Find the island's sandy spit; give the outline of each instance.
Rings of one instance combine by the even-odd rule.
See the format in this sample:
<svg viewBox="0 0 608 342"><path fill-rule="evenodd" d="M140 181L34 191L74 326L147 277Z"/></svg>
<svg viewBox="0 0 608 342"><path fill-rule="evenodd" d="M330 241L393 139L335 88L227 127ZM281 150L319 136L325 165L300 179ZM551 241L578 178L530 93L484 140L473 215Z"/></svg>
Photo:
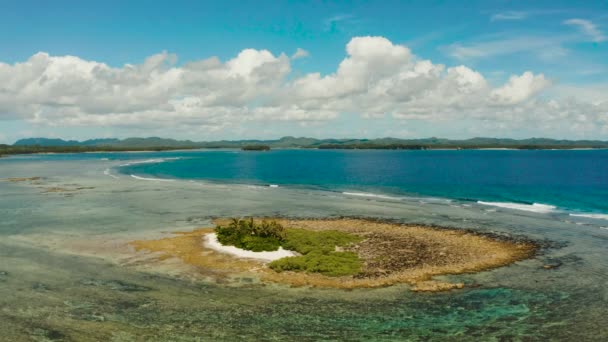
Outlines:
<svg viewBox="0 0 608 342"><path fill-rule="evenodd" d="M280 259L286 257L297 256L298 254L294 252L286 250L281 247L276 251L264 252L257 252L246 250L232 246L224 246L219 242L215 233L205 234L203 238L205 247L212 249L221 253L225 253L240 258L255 259L268 262Z"/></svg>

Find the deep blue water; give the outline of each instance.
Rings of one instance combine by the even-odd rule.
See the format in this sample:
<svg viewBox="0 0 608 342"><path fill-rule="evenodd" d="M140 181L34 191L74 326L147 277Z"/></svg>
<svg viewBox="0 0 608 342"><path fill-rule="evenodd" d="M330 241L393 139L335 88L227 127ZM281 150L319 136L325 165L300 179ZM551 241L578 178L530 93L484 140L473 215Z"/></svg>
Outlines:
<svg viewBox="0 0 608 342"><path fill-rule="evenodd" d="M214 151L167 152L139 155L140 159L171 157L181 158L157 163L133 164L119 168L122 173L147 177L189 179L223 182L267 185L272 184L347 192L362 192L406 196L429 196L463 200L526 203L540 203L556 206L560 209L587 212L608 213L608 150L583 150L567 151L545 150L524 151L512 150L473 150L459 151L447 150L417 151L365 150L275 150L268 152ZM112 154L112 160L122 155L132 159L134 154Z"/></svg>

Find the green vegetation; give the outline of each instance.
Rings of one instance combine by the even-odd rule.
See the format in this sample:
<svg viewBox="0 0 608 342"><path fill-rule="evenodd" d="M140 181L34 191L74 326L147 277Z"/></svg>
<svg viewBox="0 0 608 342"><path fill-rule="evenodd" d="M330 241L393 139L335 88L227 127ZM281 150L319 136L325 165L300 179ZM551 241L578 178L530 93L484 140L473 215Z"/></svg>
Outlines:
<svg viewBox="0 0 608 342"><path fill-rule="evenodd" d="M270 268L278 272L285 271L301 271L313 273L320 273L327 276L341 276L354 275L360 273L362 264L356 253L350 252L332 252L325 254L317 252L312 252L302 256L288 257L273 261L269 265Z"/></svg>
<svg viewBox="0 0 608 342"><path fill-rule="evenodd" d="M287 230L287 235L284 243L282 244L285 249L292 250L304 255L314 252L319 252L327 254L335 251L336 247L342 247L359 242L363 239L356 235L338 231L331 230L323 231L314 231L303 229L298 229L292 228Z"/></svg>
<svg viewBox="0 0 608 342"><path fill-rule="evenodd" d="M282 258L269 264L270 268L278 272L287 271L296 271L318 273L329 276L342 276L358 274L361 270L361 262L357 254L352 252L336 251L337 247L344 247L362 240L359 236L343 232L330 230L326 231L315 231L291 228L287 229L275 221L265 221L257 222L251 219L233 219L229 224L224 226L218 225L215 230L219 243L257 252L264 251L275 251L280 247L300 253L300 256Z"/></svg>
<svg viewBox="0 0 608 342"><path fill-rule="evenodd" d="M215 230L219 242L225 245L229 245L248 250L257 252L266 251L274 251L278 249L285 240L286 235L286 231L281 225L274 221L269 222L265 221L257 224L252 218L248 220L234 219L226 226L217 226Z"/></svg>
<svg viewBox="0 0 608 342"><path fill-rule="evenodd" d="M358 274L361 270L361 262L357 254L352 252L348 252L336 251L336 247L344 247L362 240L359 236L343 232L330 230L328 231L314 231L302 229L287 229L287 235L283 245L284 249L292 250L302 254L301 256L289 257L284 258L274 261L269 264L270 268L278 272L285 271L299 271L315 273L319 273L329 276L342 276Z"/></svg>
<svg viewBox="0 0 608 342"><path fill-rule="evenodd" d="M271 148L267 145L247 145L242 147L242 150L247 151L269 151L270 149Z"/></svg>
<svg viewBox="0 0 608 342"><path fill-rule="evenodd" d="M137 151L161 151L174 150L177 148L168 146L146 147L128 147L106 146L50 146L28 145L0 145L0 156L7 155L45 153L72 153L95 152L114 152ZM180 149L198 149L198 147L180 147Z"/></svg>
<svg viewBox="0 0 608 342"><path fill-rule="evenodd" d="M562 149L585 148L608 148L608 141L590 140L563 140L540 138L534 138L518 140L514 139L486 138L480 137L463 140L455 140L438 138L406 139L389 138L369 139L323 139L288 137L272 140L228 140L200 142L188 140L179 140L151 137L147 138L107 139L93 139L84 141L38 138L21 139L13 145L0 145L0 155L5 154L36 153L53 152L57 153L68 152L113 151L135 151L188 149L215 148L240 148L244 150L266 150L272 148L348 149L405 149L410 150L433 149L470 149L493 148L530 149Z"/></svg>
<svg viewBox="0 0 608 342"><path fill-rule="evenodd" d="M359 143L357 144L323 144L318 146L318 149L386 149L420 150L429 149L433 147L428 146L419 145L399 144L385 144L363 143ZM446 148L445 146L440 148Z"/></svg>
<svg viewBox="0 0 608 342"><path fill-rule="evenodd" d="M471 143L457 143L431 144L423 145L403 143L394 143L388 144L369 142L364 143L344 144L322 144L315 147L319 149L352 149L371 150L375 149L380 150L416 150L451 149L457 150L486 149L507 148L505 149L528 150L557 149L594 148L608 148L608 144L599 142L586 144L573 142L570 144L520 144L516 143L512 144L491 143L485 144L481 143L477 144Z"/></svg>

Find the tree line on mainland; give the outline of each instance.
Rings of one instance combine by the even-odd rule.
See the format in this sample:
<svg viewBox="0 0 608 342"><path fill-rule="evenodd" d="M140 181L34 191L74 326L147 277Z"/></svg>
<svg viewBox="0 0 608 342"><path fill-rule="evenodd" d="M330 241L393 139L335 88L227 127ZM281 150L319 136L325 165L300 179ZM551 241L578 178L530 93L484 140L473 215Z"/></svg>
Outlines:
<svg viewBox="0 0 608 342"><path fill-rule="evenodd" d="M11 145L0 145L0 155L36 153L67 153L112 151L157 151L183 149L225 148L238 148L246 150L267 150L271 148L300 148L323 149L405 149L410 150L433 149L469 149L492 148L534 149L608 148L608 141L590 140L563 140L543 138L518 139L484 138L474 138L463 140L444 139L440 138L408 139L389 138L369 139L320 139L300 137L285 137L274 140L229 140L197 142L189 140L180 140L152 137L148 138L104 139L94 139L83 141L41 138L34 138L22 139Z"/></svg>

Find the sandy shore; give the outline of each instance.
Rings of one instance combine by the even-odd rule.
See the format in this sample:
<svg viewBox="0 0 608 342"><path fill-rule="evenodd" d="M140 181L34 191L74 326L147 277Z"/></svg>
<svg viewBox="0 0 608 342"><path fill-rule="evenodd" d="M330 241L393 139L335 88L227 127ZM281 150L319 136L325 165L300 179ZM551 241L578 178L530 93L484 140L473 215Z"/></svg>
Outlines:
<svg viewBox="0 0 608 342"><path fill-rule="evenodd" d="M203 244L205 247L221 253L225 253L240 258L254 259L268 262L280 259L286 257L297 256L298 254L294 252L286 250L281 247L276 251L264 252L255 252L231 246L224 246L219 242L215 233L208 233L203 238Z"/></svg>
<svg viewBox="0 0 608 342"><path fill-rule="evenodd" d="M270 259L245 257L242 250L227 252L233 247L217 246L214 241L212 228L204 228L157 240L141 240L130 243L136 250L153 252L159 254L159 260L177 257L187 264L195 266L203 273L219 275L223 277L235 273L251 273L266 281L288 284L294 286L306 286L340 288L362 288L379 287L402 283L411 284L413 291L440 291L464 287L463 283L455 283L433 280L435 276L478 272L504 266L533 256L537 247L529 242L498 239L457 229L449 229L416 225L403 225L359 219L323 219L300 220L277 219L284 227L317 230L336 230L348 232L362 236L365 240L346 249L359 254L364 266L361 273L355 276L339 277L330 277L314 273L284 272L278 273L268 268L265 263ZM224 224L225 220L215 220L215 224ZM201 243L201 239L205 239L207 243Z"/></svg>

